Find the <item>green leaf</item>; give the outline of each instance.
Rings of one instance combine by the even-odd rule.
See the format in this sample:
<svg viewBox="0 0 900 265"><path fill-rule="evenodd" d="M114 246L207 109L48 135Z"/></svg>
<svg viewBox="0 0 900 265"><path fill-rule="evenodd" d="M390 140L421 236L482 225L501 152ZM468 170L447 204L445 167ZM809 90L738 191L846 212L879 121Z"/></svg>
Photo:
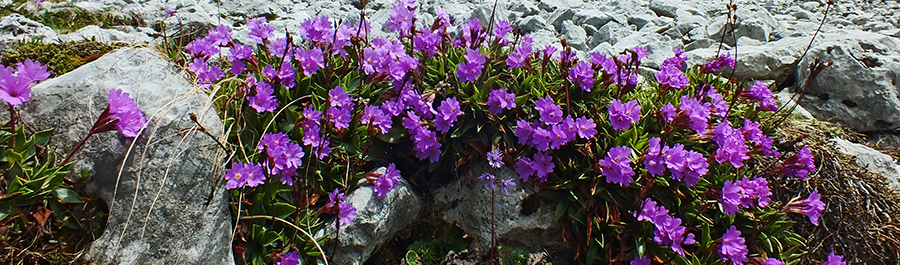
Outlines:
<svg viewBox="0 0 900 265"><path fill-rule="evenodd" d="M54 192L57 198L61 201L65 203L82 203L84 202L78 194L74 191L70 189L62 187L58 187Z"/></svg>
<svg viewBox="0 0 900 265"><path fill-rule="evenodd" d="M566 211L567 205L568 204L564 201L560 201L557 205L555 211L555 218L558 219L564 215Z"/></svg>
<svg viewBox="0 0 900 265"><path fill-rule="evenodd" d="M0 202L0 221L2 221L12 214L13 210L11 205L9 203L5 202Z"/></svg>
<svg viewBox="0 0 900 265"><path fill-rule="evenodd" d="M33 142L37 145L42 145L40 146L46 145L49 141L52 135L52 129L50 130L45 130L34 134L35 142Z"/></svg>
<svg viewBox="0 0 900 265"><path fill-rule="evenodd" d="M296 207L292 205L285 203L274 203L271 207L271 215L277 217L284 219L291 215L296 209Z"/></svg>

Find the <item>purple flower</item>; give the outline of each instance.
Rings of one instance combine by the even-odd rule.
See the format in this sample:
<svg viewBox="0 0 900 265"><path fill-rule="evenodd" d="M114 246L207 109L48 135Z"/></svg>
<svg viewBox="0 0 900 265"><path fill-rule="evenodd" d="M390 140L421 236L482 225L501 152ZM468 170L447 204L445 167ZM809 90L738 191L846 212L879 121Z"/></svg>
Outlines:
<svg viewBox="0 0 900 265"><path fill-rule="evenodd" d="M681 99L681 103L678 108L681 112L675 117L674 122L680 126L685 126L693 130L701 136L706 134L707 128L707 123L710 116L710 104L706 103L702 104L697 100L684 95Z"/></svg>
<svg viewBox="0 0 900 265"><path fill-rule="evenodd" d="M761 265L784 265L784 263L778 260L773 258L766 259L768 260L763 261Z"/></svg>
<svg viewBox="0 0 900 265"><path fill-rule="evenodd" d="M532 46L531 46L533 42L529 36L524 36L521 44L517 47L515 51L509 54L507 60L508 69L511 69L515 67L524 68L526 63L531 55L532 50Z"/></svg>
<svg viewBox="0 0 900 265"><path fill-rule="evenodd" d="M332 24L326 16L319 16L314 18L309 18L303 21L299 27L301 36L306 39L314 42L325 43L330 43L334 36L334 28Z"/></svg>
<svg viewBox="0 0 900 265"><path fill-rule="evenodd" d="M677 48L673 48L673 52L675 55L674 57L668 58L664 61L662 65L672 65L676 67L677 69L681 69L683 63L687 61L688 60L687 56L682 56L684 51Z"/></svg>
<svg viewBox="0 0 900 265"><path fill-rule="evenodd" d="M735 64L735 60L729 53L719 55L719 57L712 62L710 62L705 65L703 70L710 73L715 73L720 70L725 66L730 66L728 67L734 68Z"/></svg>
<svg viewBox="0 0 900 265"><path fill-rule="evenodd" d="M480 75L484 65L485 61L485 56L481 55L477 49L467 49L467 52L465 56L466 62L461 63L458 65L458 69L455 73L460 78L460 82L464 83L469 82L474 82Z"/></svg>
<svg viewBox="0 0 900 265"><path fill-rule="evenodd" d="M198 57L207 58L214 55L219 53L218 46L213 44L210 36L203 38L198 38L184 47L187 49L193 57L197 58Z"/></svg>
<svg viewBox="0 0 900 265"><path fill-rule="evenodd" d="M13 69L11 68L0 65L0 97L10 105L14 106L22 104L30 100L30 96L31 88L29 87L30 83L20 77L21 73L17 76L13 76Z"/></svg>
<svg viewBox="0 0 900 265"><path fill-rule="evenodd" d="M688 187L695 185L699 180L701 176L705 175L708 171L708 167L709 165L706 159L702 154L692 150L684 152L685 166L682 170L673 170L672 173L673 178L677 180L683 180Z"/></svg>
<svg viewBox="0 0 900 265"><path fill-rule="evenodd" d="M788 158L780 165L775 169L786 175L795 175L802 179L805 179L809 173L815 171L815 164L814 159L809 149L804 145L796 154Z"/></svg>
<svg viewBox="0 0 900 265"><path fill-rule="evenodd" d="M286 57L280 67L278 73L277 71L276 76L280 81L280 83L289 89L293 87L295 83L294 81L296 72L294 68L291 66L291 62Z"/></svg>
<svg viewBox="0 0 900 265"><path fill-rule="evenodd" d="M768 190L768 183L766 179L762 177L750 181L745 177L736 183L741 186L741 207L748 208L753 207L755 201L757 206L764 207L771 201L769 197L772 193Z"/></svg>
<svg viewBox="0 0 900 265"><path fill-rule="evenodd" d="M766 110L775 111L779 108L774 104L773 94L768 88L765 84L759 81L755 81L755 84L748 89L742 91L741 96L748 99L752 101L760 101L760 108Z"/></svg>
<svg viewBox="0 0 900 265"><path fill-rule="evenodd" d="M611 148L608 152L606 157L598 162L602 168L602 173L607 179L605 180L609 183L617 183L621 186L628 186L633 181L634 172L630 165L632 160L628 157L631 155L631 149L625 145Z"/></svg>
<svg viewBox="0 0 900 265"><path fill-rule="evenodd" d="M390 130L392 121L390 116L384 113L380 107L376 106L367 106L364 110L363 115L361 121L362 124L370 124L378 129L382 134L386 133Z"/></svg>
<svg viewBox="0 0 900 265"><path fill-rule="evenodd" d="M302 114L305 119L311 121L319 126L320 122L322 113L323 112L315 110L314 106L313 105L309 105L303 110Z"/></svg>
<svg viewBox="0 0 900 265"><path fill-rule="evenodd" d="M339 226L343 226L343 225L352 223L352 221L356 216L356 208L350 203L345 203L343 202L339 204Z"/></svg>
<svg viewBox="0 0 900 265"><path fill-rule="evenodd" d="M345 194L340 192L338 188L335 188L333 192L329 194L329 202L328 202L322 207L330 208L335 207L337 204L346 200Z"/></svg>
<svg viewBox="0 0 900 265"><path fill-rule="evenodd" d="M487 158L489 165L495 168L499 168L503 166L502 155L500 149L495 147L491 151L487 153Z"/></svg>
<svg viewBox="0 0 900 265"><path fill-rule="evenodd" d="M668 215L668 211L665 207L661 206L657 206L657 203L650 198L646 198L642 203L641 212L639 213L635 212L634 214L638 221L648 221L652 223L663 218Z"/></svg>
<svg viewBox="0 0 900 265"><path fill-rule="evenodd" d="M112 89L109 94L108 99L109 103L108 114L108 118L113 120L115 123L115 129L122 132L123 136L131 138L136 137L147 121L135 102L128 93L124 93L121 89ZM105 113L100 116L102 121Z"/></svg>
<svg viewBox="0 0 900 265"><path fill-rule="evenodd" d="M406 37L412 27L415 20L415 14L412 7L408 7L407 5L402 2L397 2L391 7L391 12L389 16L389 20L385 22L385 26L392 32L400 32L401 36ZM412 1L412 2L414 6L414 1Z"/></svg>
<svg viewBox="0 0 900 265"><path fill-rule="evenodd" d="M256 82L255 90L255 94L247 97L250 106L259 113L267 112L271 112L278 108L278 104L277 99L273 96L274 91L271 87L268 82L264 81Z"/></svg>
<svg viewBox="0 0 900 265"><path fill-rule="evenodd" d="M666 169L664 161L664 157L661 153L661 149L660 138L655 137L648 140L648 150L643 163L645 167L651 175L658 176L663 175Z"/></svg>
<svg viewBox="0 0 900 265"><path fill-rule="evenodd" d="M42 65L38 62L32 61L31 59L28 59L23 62L17 64L16 69L18 73L17 77L20 83L25 83L26 86L32 83L42 81L48 79L51 73L47 72L47 67Z"/></svg>
<svg viewBox="0 0 900 265"><path fill-rule="evenodd" d="M329 122L333 124L335 128L339 129L343 129L348 128L351 118L351 111L352 107L350 108L344 108L330 107L326 113Z"/></svg>
<svg viewBox="0 0 900 265"><path fill-rule="evenodd" d="M669 103L668 103L660 109L660 112L663 118L666 122L670 122L674 120L676 116L677 112L677 111L673 105Z"/></svg>
<svg viewBox="0 0 900 265"><path fill-rule="evenodd" d="M265 17L259 17L259 18L248 19L246 26L250 31L247 36L251 40L256 44L264 43L264 40L274 36L274 29L271 25L267 24L267 21Z"/></svg>
<svg viewBox="0 0 900 265"><path fill-rule="evenodd" d="M484 183L485 187L485 189L494 189L496 188L494 183L495 177L493 174L488 173L484 173L478 178Z"/></svg>
<svg viewBox="0 0 900 265"><path fill-rule="evenodd" d="M656 72L655 76L660 85L665 85L677 89L684 89L688 85L689 81L687 77L683 73L677 66L669 64L665 64L661 66L660 71Z"/></svg>
<svg viewBox="0 0 900 265"><path fill-rule="evenodd" d="M675 172L682 172L686 169L687 165L687 161L686 157L687 153L683 148L685 147L681 144L676 143L673 147L663 146L661 153L663 156L664 163L669 170Z"/></svg>
<svg viewBox="0 0 900 265"><path fill-rule="evenodd" d="M567 120L562 123L552 126L549 131L550 133L550 148L555 150L569 142L570 140L574 139L576 134L575 129L575 122L570 118L572 117L567 117Z"/></svg>
<svg viewBox="0 0 900 265"><path fill-rule="evenodd" d="M506 20L500 20L494 25L493 34L496 38L500 39L504 38L507 34L507 33L512 31L513 29L510 25Z"/></svg>
<svg viewBox="0 0 900 265"><path fill-rule="evenodd" d="M525 145L529 143L533 140L533 136L534 130L529 122L525 120L517 120L517 126L513 135L516 136L520 145Z"/></svg>
<svg viewBox="0 0 900 265"><path fill-rule="evenodd" d="M396 169L395 163L390 163L381 177L377 178L375 182L374 191L379 197L383 197L399 183L400 171Z"/></svg>
<svg viewBox="0 0 900 265"><path fill-rule="evenodd" d="M514 187L516 185L513 178L508 178L500 181L500 185L501 191L503 194L509 194L509 190Z"/></svg>
<svg viewBox="0 0 900 265"><path fill-rule="evenodd" d="M805 215L809 218L810 222L817 226L819 224L818 220L820 216L820 212L825 209L825 204L820 200L820 196L815 189L806 199L799 201L795 201L790 203L785 207L784 211L788 211L798 213Z"/></svg>
<svg viewBox="0 0 900 265"><path fill-rule="evenodd" d="M208 37L210 41L213 46L227 46L232 40L232 33L230 27L224 24L220 24L214 29L208 30Z"/></svg>
<svg viewBox="0 0 900 265"><path fill-rule="evenodd" d="M709 98L712 105L712 114L720 118L724 118L729 106L727 102L723 100L723 96L717 93L714 89L710 89L707 93L707 98Z"/></svg>
<svg viewBox="0 0 900 265"><path fill-rule="evenodd" d="M532 165L534 164L531 159L527 157L523 157L518 159L516 163L516 171L519 177L522 182L527 182L530 177L535 174L535 170Z"/></svg>
<svg viewBox="0 0 900 265"><path fill-rule="evenodd" d="M257 147L260 151L264 151L268 158L262 163L270 175L282 174L282 184L292 185L293 181L290 177L296 174L296 169L302 166L302 157L306 155L302 148L297 144L289 140L287 135L280 133L277 134L267 133L261 139Z"/></svg>
<svg viewBox="0 0 900 265"><path fill-rule="evenodd" d="M535 170L538 181L542 183L546 181L548 177L549 173L552 173L555 166L550 155L543 152L539 152L534 155L534 159L532 163L531 162L531 167Z"/></svg>
<svg viewBox="0 0 900 265"><path fill-rule="evenodd" d="M318 69L324 67L324 53L319 49L314 48L309 50L301 48L297 48L299 49L295 49L295 56L299 62L305 76L311 76L316 73Z"/></svg>
<svg viewBox="0 0 900 265"><path fill-rule="evenodd" d="M307 128L304 128L304 135L302 139L304 145L309 146L314 148L319 147L323 140L320 134L320 129L318 125L313 124Z"/></svg>
<svg viewBox="0 0 900 265"><path fill-rule="evenodd" d="M489 107L488 111L492 113L497 114L501 113L503 109L512 109L516 108L515 98L515 94L506 92L506 89L495 89L490 92L486 103Z"/></svg>
<svg viewBox="0 0 900 265"><path fill-rule="evenodd" d="M293 251L288 253L283 256L281 261L276 263L276 265L299 265L300 263L300 259L299 255L297 251Z"/></svg>
<svg viewBox="0 0 900 265"><path fill-rule="evenodd" d="M352 101L349 95L345 92L344 88L340 87L341 86L336 86L335 88L329 91L328 101L332 107L344 108L348 107L352 108Z"/></svg>
<svg viewBox="0 0 900 265"><path fill-rule="evenodd" d="M173 16L177 11L172 7L167 5L164 7L164 11L166 15L167 16Z"/></svg>
<svg viewBox="0 0 900 265"><path fill-rule="evenodd" d="M545 96L536 100L535 105L535 109L540 112L540 120L547 124L557 124L562 121L562 111L559 105L554 104L553 99L549 96Z"/></svg>
<svg viewBox="0 0 900 265"><path fill-rule="evenodd" d="M760 128L761 124L753 121L749 119L745 119L743 126L740 130L743 135L745 139L750 140L758 144L762 142L764 135Z"/></svg>
<svg viewBox="0 0 900 265"><path fill-rule="evenodd" d="M482 37L483 29L480 22L477 18L472 18L467 21L467 23L461 26L460 29L459 39L455 40L453 44L459 47L475 47L477 41L483 40Z"/></svg>
<svg viewBox="0 0 900 265"><path fill-rule="evenodd" d="M588 63L584 61L580 62L570 69L568 77L570 81L579 85L584 91L590 92L594 82L593 70L591 69L591 65Z"/></svg>
<svg viewBox="0 0 900 265"><path fill-rule="evenodd" d="M748 250L744 238L740 237L741 233L735 226L731 226L723 236L721 245L718 250L720 257L726 260L730 260L735 265L741 265L748 261L748 256L747 258Z"/></svg>
<svg viewBox="0 0 900 265"><path fill-rule="evenodd" d="M576 131L579 137L586 139L592 138L597 132L595 128L597 123L594 123L593 119L582 116L576 119Z"/></svg>
<svg viewBox="0 0 900 265"><path fill-rule="evenodd" d="M433 163L437 162L440 156L440 147L443 145L437 141L436 133L434 131L428 130L424 128L419 128L421 129L416 130L413 135L414 151L416 151L416 157L421 160L429 159Z"/></svg>
<svg viewBox="0 0 900 265"><path fill-rule="evenodd" d="M637 60L640 61L640 60L649 56L649 53L646 48L645 48L641 46L637 46L632 49L635 53L637 56Z"/></svg>
<svg viewBox="0 0 900 265"><path fill-rule="evenodd" d="M623 104L622 102L615 98L609 106L609 115L610 123L615 130L625 130L629 128L631 123L639 121L640 117L641 106L634 99Z"/></svg>
<svg viewBox="0 0 900 265"><path fill-rule="evenodd" d="M736 212L740 209L742 193L742 188L737 184L730 180L725 182L721 191L721 197L719 201L722 207L723 212L728 215L734 216Z"/></svg>
<svg viewBox="0 0 900 265"><path fill-rule="evenodd" d="M457 117L462 114L459 103L455 97L445 99L442 103L438 108L438 113L434 121L435 128L440 132L445 133L449 131L449 130L457 120Z"/></svg>
<svg viewBox="0 0 900 265"><path fill-rule="evenodd" d="M716 126L714 132L713 139L718 145L715 156L716 161L721 164L727 161L736 168L739 168L743 166L743 161L750 158L747 154L750 148L746 145L743 134L741 134L739 130L734 130L731 126L729 121L725 120Z"/></svg>
<svg viewBox="0 0 900 265"><path fill-rule="evenodd" d="M536 126L532 129L534 130L532 137L531 145L540 151L545 151L548 149L551 142L554 136L552 130L553 129L549 129L542 127Z"/></svg>
<svg viewBox="0 0 900 265"><path fill-rule="evenodd" d="M425 53L427 57L434 56L437 52L438 45L441 40L441 34L437 33L427 30L422 32L415 35L413 39L413 51L420 51Z"/></svg>
<svg viewBox="0 0 900 265"><path fill-rule="evenodd" d="M247 186L250 187L255 187L264 182L266 177L263 173L261 166L254 164L248 164L236 162L232 162L231 169L227 170L225 178L227 179L226 188L230 189Z"/></svg>
<svg viewBox="0 0 900 265"><path fill-rule="evenodd" d="M204 59L200 58L195 58L189 65L188 69L197 75L199 80L198 83L199 86L205 88L209 88L213 82L218 80L225 76L220 67L213 65L209 65Z"/></svg>
<svg viewBox="0 0 900 265"><path fill-rule="evenodd" d="M833 250L828 256L826 262L821 264L822 265L846 265L846 264L843 260L843 256L839 255L836 255Z"/></svg>
<svg viewBox="0 0 900 265"><path fill-rule="evenodd" d="M644 256L639 256L641 257L636 257L628 263L631 265L649 265L651 264L651 260L648 257Z"/></svg>

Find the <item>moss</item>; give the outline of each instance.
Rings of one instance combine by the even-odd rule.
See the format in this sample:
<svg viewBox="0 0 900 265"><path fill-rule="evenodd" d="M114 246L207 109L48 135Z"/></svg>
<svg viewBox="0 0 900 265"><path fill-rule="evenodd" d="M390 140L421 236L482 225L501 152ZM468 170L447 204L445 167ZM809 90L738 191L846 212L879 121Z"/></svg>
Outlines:
<svg viewBox="0 0 900 265"><path fill-rule="evenodd" d="M140 26L139 20L129 15L119 13L113 10L109 10L98 12L88 12L82 9L75 7L57 9L53 12L45 12L31 19L33 19L52 28L60 34L70 33L89 25L96 25L102 28L111 28L115 26Z"/></svg>
<svg viewBox="0 0 900 265"><path fill-rule="evenodd" d="M114 49L125 46L125 44L111 44L103 43L92 40L87 40L58 44L44 44L36 41L20 42L15 45L1 55L0 64L11 66L29 59L39 62L47 67L52 77L59 76L95 59Z"/></svg>

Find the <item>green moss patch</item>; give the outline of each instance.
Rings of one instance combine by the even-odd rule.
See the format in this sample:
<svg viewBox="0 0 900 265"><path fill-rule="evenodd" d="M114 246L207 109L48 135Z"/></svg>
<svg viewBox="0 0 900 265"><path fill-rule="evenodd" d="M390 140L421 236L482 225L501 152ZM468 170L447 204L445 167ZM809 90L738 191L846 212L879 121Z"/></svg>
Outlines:
<svg viewBox="0 0 900 265"><path fill-rule="evenodd" d="M94 60L106 53L120 47L126 46L126 44L117 44L103 43L92 40L85 40L60 44L45 44L37 41L21 42L16 44L1 55L0 64L11 66L29 59L39 62L47 66L52 78L68 72L84 64Z"/></svg>

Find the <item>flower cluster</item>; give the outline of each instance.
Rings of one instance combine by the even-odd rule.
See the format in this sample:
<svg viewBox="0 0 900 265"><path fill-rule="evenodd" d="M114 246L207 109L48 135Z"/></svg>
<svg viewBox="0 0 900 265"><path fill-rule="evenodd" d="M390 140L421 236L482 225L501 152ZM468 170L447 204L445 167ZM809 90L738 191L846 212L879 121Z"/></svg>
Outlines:
<svg viewBox="0 0 900 265"><path fill-rule="evenodd" d="M775 169L785 175L794 175L802 179L805 179L809 173L815 171L815 163L812 155L809 149L804 145L797 153L789 157L780 165Z"/></svg>
<svg viewBox="0 0 900 265"><path fill-rule="evenodd" d="M602 167L602 173L607 179L605 180L609 183L616 183L622 186L628 186L633 180L634 172L632 169L630 164L632 160L629 157L632 152L630 148L626 146L612 147L607 154L607 157L599 161L600 166Z"/></svg>
<svg viewBox="0 0 900 265"><path fill-rule="evenodd" d="M736 168L739 168L743 166L743 161L749 159L748 153L750 148L746 145L743 132L733 129L729 121L724 120L715 127L713 134L712 139L718 146L715 155L715 160L722 165L726 161Z"/></svg>
<svg viewBox="0 0 900 265"><path fill-rule="evenodd" d="M129 94L124 92L120 89L111 89L108 98L109 105L106 110L102 113L89 132L89 135L91 135L115 129L121 132L126 137L136 137L146 123L146 118Z"/></svg>
<svg viewBox="0 0 900 265"><path fill-rule="evenodd" d="M722 206L722 211L729 215L734 215L741 207L746 208L755 207L765 207L771 201L769 197L771 194L768 187L768 183L766 179L761 177L749 181L745 176L742 180L734 182L730 180L725 182L721 191L721 197L719 200Z"/></svg>
<svg viewBox="0 0 900 265"><path fill-rule="evenodd" d="M683 256L686 255L682 245L691 245L696 243L694 233L688 233L685 235L687 228L681 225L682 219L669 215L669 211L663 206L657 206L657 202L647 197L642 204L640 213L636 212L634 214L638 221L650 221L654 226L654 241L660 245L667 245L675 252Z"/></svg>
<svg viewBox="0 0 900 265"><path fill-rule="evenodd" d="M357 209L350 202L346 202L347 199L344 194L336 188L333 192L329 194L329 202L324 205L323 208L332 210L337 212L338 220L338 225L341 226L352 223L352 220L356 217L356 213Z"/></svg>
<svg viewBox="0 0 900 265"><path fill-rule="evenodd" d="M513 178L509 178L498 180L497 179L494 174L488 173L487 172L482 174L479 178L484 184L486 189L496 189L495 181L500 183L501 193L508 194L510 189L516 185ZM487 153L487 157L488 163L491 167L496 168L500 168L505 164L502 160L502 154L499 148L495 148Z"/></svg>
<svg viewBox="0 0 900 265"><path fill-rule="evenodd" d="M230 169L226 170L225 178L227 182L226 184L226 188L231 189L243 187L255 187L265 182L266 176L263 174L262 167L256 164L250 164L237 162L233 162Z"/></svg>
<svg viewBox="0 0 900 265"><path fill-rule="evenodd" d="M287 135L280 133L275 134L271 133L267 133L262 138L257 145L257 149L264 154L266 157L262 165L267 171L268 175L276 175L281 174L281 183L288 185L293 185L293 178L296 174L296 170L302 165L302 159L305 153L300 146L289 139Z"/></svg>
<svg viewBox="0 0 900 265"><path fill-rule="evenodd" d="M379 197L383 197L398 184L400 176L400 171L396 169L395 163L390 163L385 169L383 174L374 181L374 191Z"/></svg>
<svg viewBox="0 0 900 265"><path fill-rule="evenodd" d="M489 107L488 111L492 113L497 114L501 113L505 109L515 109L517 106L515 100L515 94L507 92L505 89L497 89L490 92L486 103Z"/></svg>
<svg viewBox="0 0 900 265"><path fill-rule="evenodd" d="M779 106L776 106L772 93L765 84L759 81L755 81L755 84L748 89L742 91L741 96L750 100L759 102L758 109L772 111L777 111Z"/></svg>
<svg viewBox="0 0 900 265"><path fill-rule="evenodd" d="M669 170L673 179L685 182L688 187L693 186L699 181L701 177L707 174L709 165L705 158L702 154L692 150L685 150L683 145L677 143L671 147L662 145L660 138L656 137L650 139L647 153L644 160L644 165L650 174L658 176L662 176L666 170Z"/></svg>
<svg viewBox="0 0 900 265"><path fill-rule="evenodd" d="M623 104L622 102L615 98L609 106L609 118L611 126L616 130L627 130L632 123L639 121L640 117L641 106L634 99Z"/></svg>
<svg viewBox="0 0 900 265"><path fill-rule="evenodd" d="M741 233L735 226L730 226L723 236L721 244L718 250L719 255L724 259L732 261L732 265L741 265L749 260L747 256L748 252L747 246L745 244L745 238L740 237Z"/></svg>
<svg viewBox="0 0 900 265"><path fill-rule="evenodd" d="M29 59L18 64L15 69L0 65L0 97L10 105L14 106L19 105L30 100L31 84L45 80L49 77L46 66L41 65L39 62L35 62Z"/></svg>
<svg viewBox="0 0 900 265"><path fill-rule="evenodd" d="M724 54L720 54L718 58L713 61L706 64L703 69L705 72L714 73L720 70L726 66L734 68L735 64L735 60L729 52Z"/></svg>
<svg viewBox="0 0 900 265"><path fill-rule="evenodd" d="M805 215L809 218L810 222L816 226L819 224L818 220L820 216L820 212L825 209L825 204L820 200L820 196L815 189L806 199L798 201L793 201L786 205L782 211L787 212L792 212L801 214Z"/></svg>

